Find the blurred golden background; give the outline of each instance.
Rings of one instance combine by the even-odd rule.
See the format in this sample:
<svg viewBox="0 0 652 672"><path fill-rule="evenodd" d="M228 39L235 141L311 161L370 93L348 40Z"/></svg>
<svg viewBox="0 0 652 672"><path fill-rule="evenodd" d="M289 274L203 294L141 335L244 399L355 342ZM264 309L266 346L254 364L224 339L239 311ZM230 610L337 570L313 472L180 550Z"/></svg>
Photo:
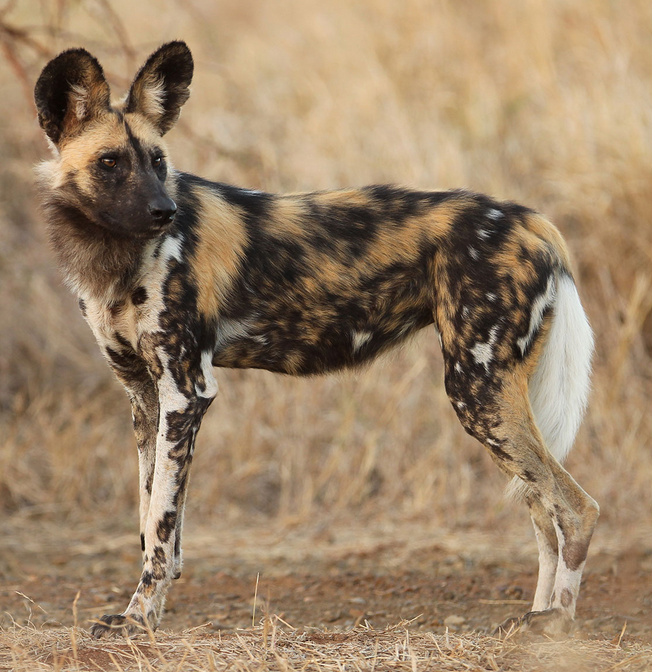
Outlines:
<svg viewBox="0 0 652 672"><path fill-rule="evenodd" d="M0 10L0 148L0 515L27 532L36 521L51 521L66 530L82 520L122 521L128 530L136 530L137 464L127 399L105 363L53 263L37 206L32 167L50 153L35 118L30 90L47 59L64 48L83 45L102 61L116 97L123 96L139 65L161 42L186 39L197 61L192 95L168 140L176 167L219 181L270 191L315 190L389 181L436 189L465 187L535 207L559 225L575 257L579 287L597 337L594 385L589 412L567 466L603 509L597 538L650 539L652 515L652 4L647 0L330 0L149 0L136 2L99 0L8 0ZM433 329L427 329L407 348L358 374L298 381L256 371L218 371L221 391L199 434L187 518L191 521L271 519L300 522L351 516L361 519L422 520L452 528L530 527L525 507L504 503L502 478L480 445L463 433L443 391L441 358Z"/></svg>

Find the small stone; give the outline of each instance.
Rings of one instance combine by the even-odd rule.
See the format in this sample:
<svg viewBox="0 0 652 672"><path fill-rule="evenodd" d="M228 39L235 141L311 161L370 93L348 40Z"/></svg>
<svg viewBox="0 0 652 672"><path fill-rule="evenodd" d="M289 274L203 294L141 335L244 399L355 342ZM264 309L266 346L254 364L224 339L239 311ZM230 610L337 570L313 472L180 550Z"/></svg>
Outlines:
<svg viewBox="0 0 652 672"><path fill-rule="evenodd" d="M447 627L455 627L460 626L466 622L466 620L464 617L456 615L450 615L444 619L444 625Z"/></svg>

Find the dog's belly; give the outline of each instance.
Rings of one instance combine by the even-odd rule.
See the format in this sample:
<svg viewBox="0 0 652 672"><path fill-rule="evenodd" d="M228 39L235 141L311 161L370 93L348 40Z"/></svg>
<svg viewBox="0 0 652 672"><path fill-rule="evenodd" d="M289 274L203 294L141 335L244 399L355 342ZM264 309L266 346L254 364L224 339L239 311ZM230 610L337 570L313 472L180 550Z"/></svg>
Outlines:
<svg viewBox="0 0 652 672"><path fill-rule="evenodd" d="M385 350L398 344L420 329L434 322L432 309L411 307L392 311L385 315L367 315L365 319L350 313L335 315L318 312L308 316L302 312L290 312L272 320L253 318L240 320L224 319L219 322L217 343L214 352L213 365L230 368L255 368L295 375L313 375L364 364Z"/></svg>

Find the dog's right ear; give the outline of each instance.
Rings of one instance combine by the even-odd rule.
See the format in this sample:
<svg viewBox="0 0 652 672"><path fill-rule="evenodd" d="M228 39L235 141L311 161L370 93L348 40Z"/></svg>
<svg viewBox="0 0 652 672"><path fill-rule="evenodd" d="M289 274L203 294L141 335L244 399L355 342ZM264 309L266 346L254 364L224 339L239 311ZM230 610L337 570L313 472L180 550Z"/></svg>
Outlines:
<svg viewBox="0 0 652 672"><path fill-rule="evenodd" d="M46 134L55 145L59 145L63 138L74 133L95 116L110 108L110 89L99 62L86 50L80 48L64 51L48 63L43 70L35 86L35 98L39 123Z"/></svg>
<svg viewBox="0 0 652 672"><path fill-rule="evenodd" d="M174 41L165 44L152 54L137 74L127 97L125 108L126 113L139 113L146 117L157 129L161 136L168 132L177 121L182 107L190 95L189 87L192 80L194 67L192 55L184 41Z"/></svg>

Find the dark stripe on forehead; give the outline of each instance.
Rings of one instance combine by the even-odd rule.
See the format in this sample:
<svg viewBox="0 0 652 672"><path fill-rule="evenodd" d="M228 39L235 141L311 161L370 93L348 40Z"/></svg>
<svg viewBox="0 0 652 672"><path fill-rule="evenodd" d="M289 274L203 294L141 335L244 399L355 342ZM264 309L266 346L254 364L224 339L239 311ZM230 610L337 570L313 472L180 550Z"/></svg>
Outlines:
<svg viewBox="0 0 652 672"><path fill-rule="evenodd" d="M125 119L123 122L128 139L142 163L148 162L149 159L148 152L145 151L140 141L133 133L127 121Z"/></svg>

